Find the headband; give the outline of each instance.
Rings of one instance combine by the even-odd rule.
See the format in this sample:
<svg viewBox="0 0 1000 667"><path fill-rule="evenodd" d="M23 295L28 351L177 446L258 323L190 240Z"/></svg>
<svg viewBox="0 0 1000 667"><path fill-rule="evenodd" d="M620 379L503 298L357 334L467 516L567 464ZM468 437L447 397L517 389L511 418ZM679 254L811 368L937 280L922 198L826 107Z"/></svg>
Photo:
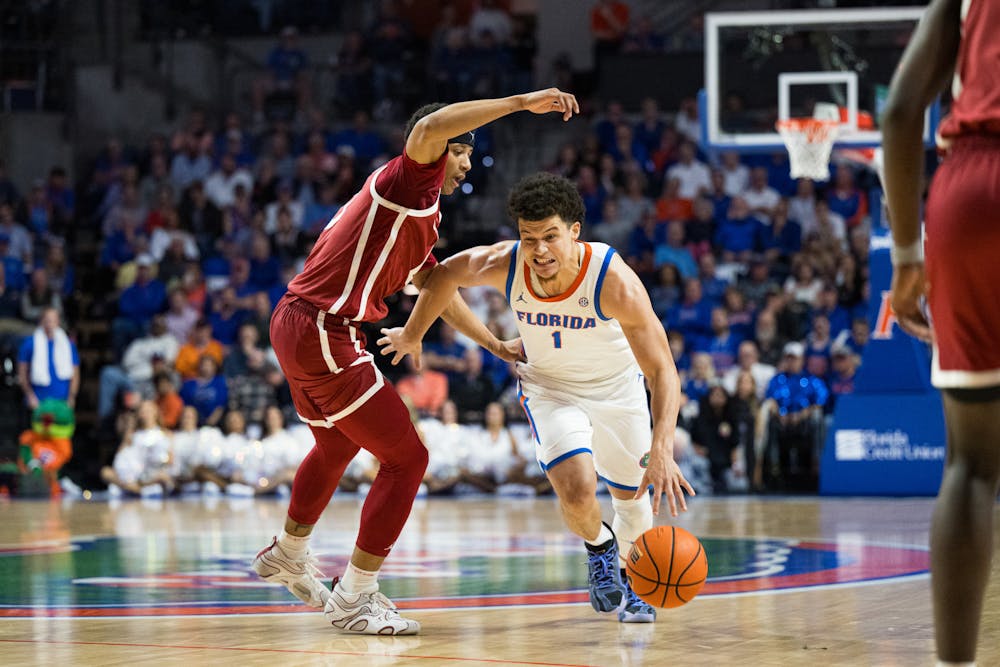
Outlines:
<svg viewBox="0 0 1000 667"><path fill-rule="evenodd" d="M474 147L475 135L475 131L469 131L465 133L452 138L448 140L448 143L459 143L468 145Z"/></svg>

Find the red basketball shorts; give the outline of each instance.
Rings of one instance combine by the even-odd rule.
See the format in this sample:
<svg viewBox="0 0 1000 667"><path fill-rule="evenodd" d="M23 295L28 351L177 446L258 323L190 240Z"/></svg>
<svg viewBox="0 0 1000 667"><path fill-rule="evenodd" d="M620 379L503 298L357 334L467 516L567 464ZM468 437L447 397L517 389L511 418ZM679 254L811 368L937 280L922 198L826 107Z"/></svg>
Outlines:
<svg viewBox="0 0 1000 667"><path fill-rule="evenodd" d="M932 383L939 388L978 388L1000 385L1000 136L971 136L957 139L933 178L926 206L926 268L929 285L928 300L935 338L932 372Z"/></svg>
<svg viewBox="0 0 1000 667"><path fill-rule="evenodd" d="M289 385L291 395L300 419L313 426L327 427L352 414L384 386L385 378L374 364L372 356L365 348L366 338L353 323L320 310L295 296L286 294L279 302L273 313L270 326L271 343Z"/></svg>

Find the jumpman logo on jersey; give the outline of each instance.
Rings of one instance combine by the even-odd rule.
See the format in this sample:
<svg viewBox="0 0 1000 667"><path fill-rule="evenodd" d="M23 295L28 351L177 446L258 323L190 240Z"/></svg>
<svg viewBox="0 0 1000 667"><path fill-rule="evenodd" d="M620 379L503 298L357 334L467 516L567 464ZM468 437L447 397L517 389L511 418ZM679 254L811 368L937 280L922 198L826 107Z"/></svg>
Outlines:
<svg viewBox="0 0 1000 667"><path fill-rule="evenodd" d="M521 292L517 298L515 302L520 302L527 303L527 301L524 296L524 292Z"/></svg>

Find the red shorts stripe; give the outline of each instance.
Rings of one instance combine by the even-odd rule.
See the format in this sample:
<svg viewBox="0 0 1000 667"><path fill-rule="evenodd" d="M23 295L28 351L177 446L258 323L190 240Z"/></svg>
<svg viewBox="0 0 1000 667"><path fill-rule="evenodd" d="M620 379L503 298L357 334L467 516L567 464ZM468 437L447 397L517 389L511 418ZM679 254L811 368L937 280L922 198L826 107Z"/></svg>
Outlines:
<svg viewBox="0 0 1000 667"><path fill-rule="evenodd" d="M328 426L350 414L375 394L386 382L365 347L365 336L349 320L327 314L295 296L286 294L278 303L272 316L270 328L271 342L289 386L292 398L300 418L314 426Z"/></svg>

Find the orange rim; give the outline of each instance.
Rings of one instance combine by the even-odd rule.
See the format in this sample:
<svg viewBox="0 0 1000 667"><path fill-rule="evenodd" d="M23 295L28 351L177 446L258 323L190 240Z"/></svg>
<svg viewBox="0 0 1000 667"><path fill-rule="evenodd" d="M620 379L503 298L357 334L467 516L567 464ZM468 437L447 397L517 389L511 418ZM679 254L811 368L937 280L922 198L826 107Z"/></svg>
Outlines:
<svg viewBox="0 0 1000 667"><path fill-rule="evenodd" d="M779 132L802 133L810 143L827 141L830 140L832 132L839 126L839 122L831 120L827 120L811 118L791 118L783 120L776 121L776 128Z"/></svg>

